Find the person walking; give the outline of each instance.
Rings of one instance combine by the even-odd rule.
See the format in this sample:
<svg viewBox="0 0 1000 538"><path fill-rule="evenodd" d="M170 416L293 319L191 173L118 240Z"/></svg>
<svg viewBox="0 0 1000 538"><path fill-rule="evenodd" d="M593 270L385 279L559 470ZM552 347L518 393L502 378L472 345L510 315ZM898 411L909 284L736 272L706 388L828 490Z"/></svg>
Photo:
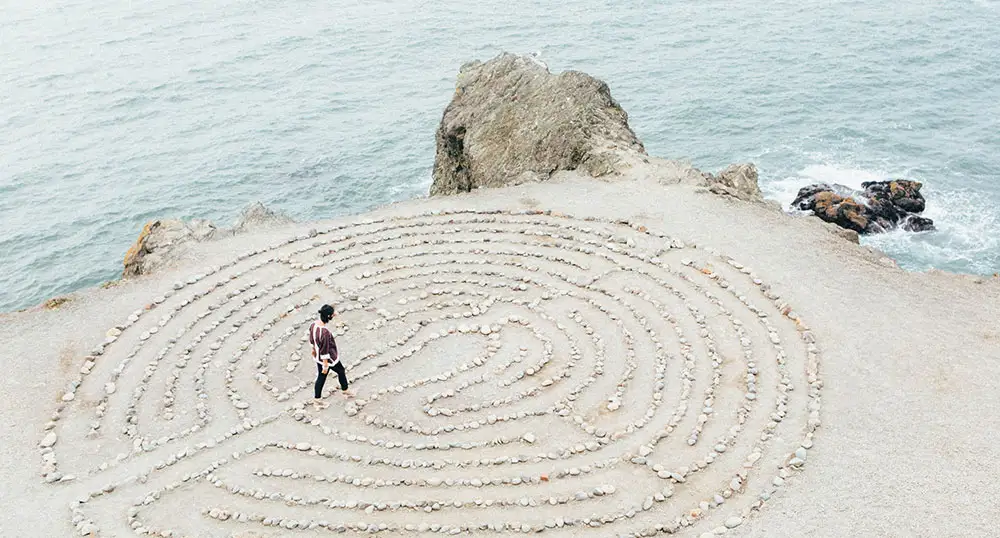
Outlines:
<svg viewBox="0 0 1000 538"><path fill-rule="evenodd" d="M353 397L353 393L348 388L348 382L345 369L339 357L337 346L332 333L327 325L336 314L332 306L324 304L319 311L319 319L310 326L309 333L309 341L312 347L312 355L317 365L317 376L314 389L314 406L317 410L329 407L322 399L322 392L329 370L334 370L337 374L342 393L349 398Z"/></svg>

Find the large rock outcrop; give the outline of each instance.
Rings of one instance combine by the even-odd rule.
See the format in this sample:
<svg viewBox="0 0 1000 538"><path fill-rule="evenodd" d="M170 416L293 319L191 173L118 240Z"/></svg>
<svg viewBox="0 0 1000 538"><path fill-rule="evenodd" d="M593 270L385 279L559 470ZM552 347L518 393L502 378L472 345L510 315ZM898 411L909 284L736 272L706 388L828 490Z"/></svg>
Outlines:
<svg viewBox="0 0 1000 538"><path fill-rule="evenodd" d="M556 75L535 59L506 53L486 62L471 62L461 68L454 97L445 111L436 135L437 146L431 195L451 194L469 191L478 187L494 187L546 179L559 170L581 170L594 177L612 174L630 156L643 157L646 150L628 124L628 115L612 97L607 84L582 72L569 71Z"/></svg>
<svg viewBox="0 0 1000 538"><path fill-rule="evenodd" d="M176 219L159 219L147 222L135 242L124 256L122 279L147 274L180 258L189 244L216 239L266 227L288 224L294 221L288 217L268 209L258 201L245 208L232 228L220 228L210 221L203 219L194 219L187 221Z"/></svg>
<svg viewBox="0 0 1000 538"><path fill-rule="evenodd" d="M898 228L910 231L926 231L934 229L933 220L916 214L924 209L925 201L920 192L922 183L905 179L862 183L863 191L856 191L842 185L816 184L801 188L792 204L793 208L811 212L823 220L862 234L883 232Z"/></svg>

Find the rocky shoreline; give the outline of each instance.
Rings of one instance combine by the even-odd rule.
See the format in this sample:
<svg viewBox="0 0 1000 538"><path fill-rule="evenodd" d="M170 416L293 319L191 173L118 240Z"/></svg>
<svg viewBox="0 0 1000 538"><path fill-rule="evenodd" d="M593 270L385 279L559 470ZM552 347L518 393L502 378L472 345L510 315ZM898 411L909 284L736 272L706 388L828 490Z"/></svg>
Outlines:
<svg viewBox="0 0 1000 538"><path fill-rule="evenodd" d="M628 123L628 115L614 99L607 84L582 72L569 71L555 75L534 58L505 53L487 62L471 62L461 67L452 101L445 110L436 134L437 146L430 196L457 194L483 188L497 188L549 180L559 172L574 171L605 180L645 177L672 184L683 184L742 201L768 205L780 211L781 207L764 199L759 188L757 168L751 163L734 164L716 174L701 171L685 163L650 157ZM903 180L866 183L861 193L842 186L818 184L803 187L790 208L810 213L836 226L830 232L858 244L859 234L878 233L899 227L911 231L933 231L933 221L918 215L924 206L920 183ZM147 223L124 259L123 279L145 274L177 261L191 243L220 239L258 227L287 224L293 221L257 203L246 209L233 229L223 229L208 221L153 220Z"/></svg>
<svg viewBox="0 0 1000 538"><path fill-rule="evenodd" d="M734 164L716 174L703 172L684 163L650 157L628 123L628 115L613 98L607 84L582 72L570 71L555 75L533 58L505 53L487 62L471 62L461 67L453 99L445 110L436 134L437 146L430 196L457 194L483 188L495 188L549 180L560 171L578 171L594 178L621 178L638 175L657 176L658 181L686 184L747 202L765 203L759 188L757 170L752 163ZM258 202L246 209L233 229L223 229L208 221L153 220L147 223L125 257L122 279L150 273L179 259L190 244L220 239L263 226L290 224L290 218L275 214Z"/></svg>

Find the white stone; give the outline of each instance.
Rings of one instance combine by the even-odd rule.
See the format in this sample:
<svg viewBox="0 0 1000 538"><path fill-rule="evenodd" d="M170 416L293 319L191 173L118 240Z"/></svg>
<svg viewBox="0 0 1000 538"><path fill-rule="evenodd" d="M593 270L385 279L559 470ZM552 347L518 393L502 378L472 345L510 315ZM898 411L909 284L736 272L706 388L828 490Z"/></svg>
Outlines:
<svg viewBox="0 0 1000 538"><path fill-rule="evenodd" d="M54 432L49 432L42 440L39 446L42 448L48 448L53 446L57 441L57 434Z"/></svg>

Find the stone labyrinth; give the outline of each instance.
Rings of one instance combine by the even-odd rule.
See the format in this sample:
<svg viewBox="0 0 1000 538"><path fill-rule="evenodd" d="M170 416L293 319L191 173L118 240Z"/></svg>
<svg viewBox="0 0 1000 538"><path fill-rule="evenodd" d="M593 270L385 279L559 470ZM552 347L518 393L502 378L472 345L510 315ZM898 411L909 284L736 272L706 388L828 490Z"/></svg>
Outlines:
<svg viewBox="0 0 1000 538"><path fill-rule="evenodd" d="M709 249L688 245L634 223L574 218L553 212L472 210L360 221L299 236L181 281L110 330L104 343L81 360L80 376L65 392L39 443L43 478L54 488L71 488L74 501L68 513L79 534L100 536L227 537L314 536L333 533L394 535L543 533L580 536L720 535L742 524L803 471L820 419L819 357L808 326L748 268ZM345 400L332 379L327 385L329 408L316 412L309 404L315 372L306 329L324 302L338 309L337 341L357 399Z"/></svg>

